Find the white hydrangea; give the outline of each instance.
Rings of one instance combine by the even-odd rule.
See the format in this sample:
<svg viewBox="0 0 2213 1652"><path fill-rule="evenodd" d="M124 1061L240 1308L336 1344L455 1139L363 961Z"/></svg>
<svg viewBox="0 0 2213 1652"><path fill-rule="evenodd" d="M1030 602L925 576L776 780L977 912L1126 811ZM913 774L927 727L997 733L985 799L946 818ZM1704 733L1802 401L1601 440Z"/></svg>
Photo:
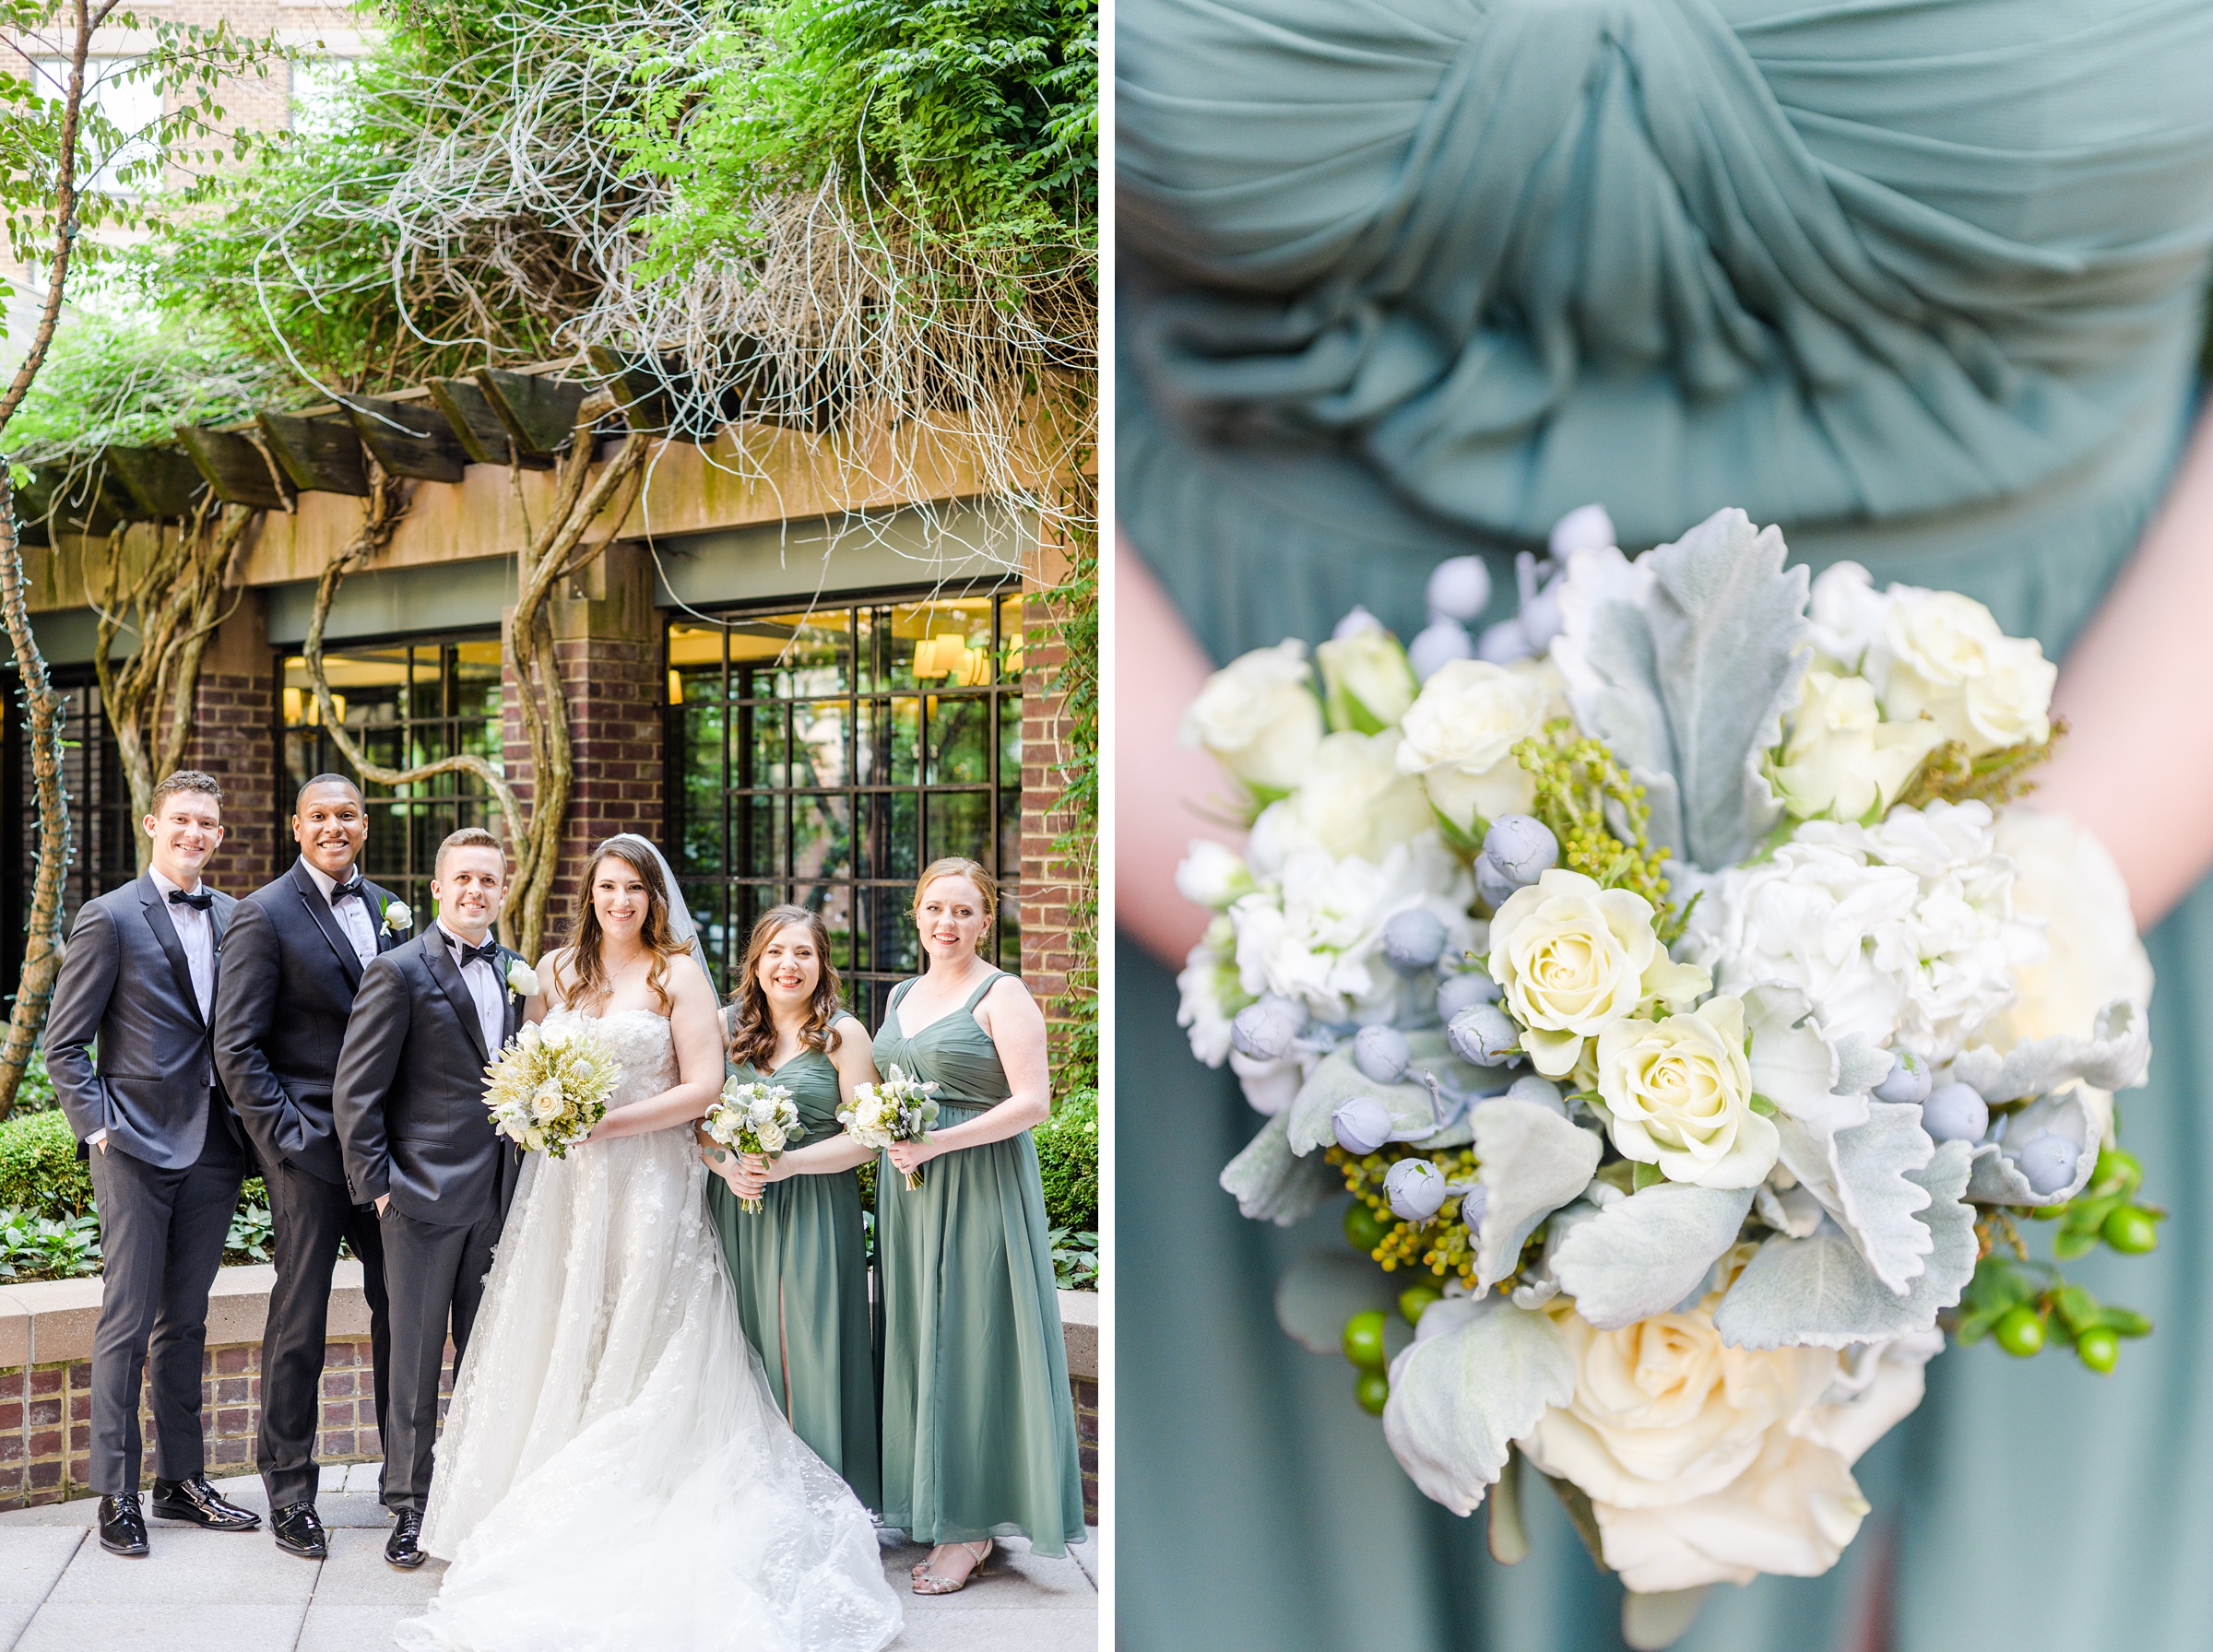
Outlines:
<svg viewBox="0 0 2213 1652"><path fill-rule="evenodd" d="M1381 956L1383 927L1394 914L1418 906L1434 912L1446 926L1448 957L1475 946L1484 927L1468 914L1474 895L1469 872L1431 831L1390 847L1378 861L1353 855L1339 859L1320 847L1296 847L1283 857L1279 880L1237 901L1231 909L1240 986L1252 999L1268 993L1303 999L1319 1019L1334 1021L1387 1020L1396 1006L1399 978Z"/></svg>
<svg viewBox="0 0 2213 1652"><path fill-rule="evenodd" d="M1231 1052L1234 1016L1253 998L1240 987L1236 962L1236 932L1229 919L1219 915L1211 922L1204 937L1188 954L1185 967L1176 978L1180 996L1177 1024L1187 1029L1193 1056L1206 1066L1219 1068Z"/></svg>
<svg viewBox="0 0 2213 1652"><path fill-rule="evenodd" d="M2044 956L2041 926L2013 911L2013 866L1996 848L1991 810L1982 803L1936 803L1923 810L1897 808L1878 826L1812 821L1765 861L1732 869L1712 880L1694 914L1685 950L1711 969L1723 992L1777 982L1805 990L1832 1040L1856 1033L1875 1044L1909 1048L1935 1064L1947 1060L2013 998L2015 972Z"/></svg>

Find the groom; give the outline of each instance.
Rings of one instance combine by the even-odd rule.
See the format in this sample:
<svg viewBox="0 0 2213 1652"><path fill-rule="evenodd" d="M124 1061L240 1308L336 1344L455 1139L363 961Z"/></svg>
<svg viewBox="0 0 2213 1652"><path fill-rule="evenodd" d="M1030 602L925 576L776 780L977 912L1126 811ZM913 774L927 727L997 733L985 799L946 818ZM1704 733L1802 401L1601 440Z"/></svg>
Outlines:
<svg viewBox="0 0 2213 1652"><path fill-rule="evenodd" d="M101 1230L104 1279L91 1364L90 1481L99 1496L98 1539L109 1552L143 1558L149 1545L139 1496L141 1377L149 1370L157 1460L153 1514L217 1530L250 1530L258 1516L224 1500L206 1480L201 1410L207 1307L249 1161L247 1143L211 1062L209 1020L218 987L219 958L235 902L204 885L200 871L223 839L219 784L202 772L178 771L160 781L142 826L151 842L149 870L124 887L83 904L73 926L44 1031L49 1073L67 1119L88 1158Z"/></svg>
<svg viewBox="0 0 2213 1652"><path fill-rule="evenodd" d="M349 1193L329 1100L348 1020L367 964L405 941L411 914L385 890L361 878L359 861L370 827L361 791L343 775L314 776L298 791L291 824L301 858L283 875L239 902L231 921L214 1022L215 1063L261 1159L273 1213L276 1279L263 1348L263 1403L257 1453L277 1543L287 1552L320 1561L327 1555L327 1536L314 1511L319 1472L314 1456L320 1418L329 1293L341 1240L361 1258L371 1320L375 1407L380 1434L386 1429L389 1327L381 1236L375 1212Z"/></svg>
<svg viewBox="0 0 2213 1652"><path fill-rule="evenodd" d="M507 972L521 959L489 938L508 880L500 840L482 829L467 828L448 835L437 852L432 886L439 918L416 939L381 954L365 968L348 1024L333 1088L332 1107L351 1198L375 1206L380 1221L393 1330L383 1495L396 1521L385 1552L391 1564L410 1569L423 1563L419 1540L431 1479L444 1347L450 1330L459 1370L519 1168L518 1154L492 1130L483 1100L484 1067L522 1023L523 1000L506 985Z"/></svg>

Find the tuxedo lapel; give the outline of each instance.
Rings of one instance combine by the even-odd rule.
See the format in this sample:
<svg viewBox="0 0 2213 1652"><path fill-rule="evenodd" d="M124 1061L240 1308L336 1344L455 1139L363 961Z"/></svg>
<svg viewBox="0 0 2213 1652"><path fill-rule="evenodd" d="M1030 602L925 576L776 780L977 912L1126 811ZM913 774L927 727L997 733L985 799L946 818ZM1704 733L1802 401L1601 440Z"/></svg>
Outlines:
<svg viewBox="0 0 2213 1652"><path fill-rule="evenodd" d="M520 954L503 949L499 963L505 1009L503 1042L512 1040L519 1033L524 1009L523 997L506 983L515 964L523 962Z"/></svg>
<svg viewBox="0 0 2213 1652"><path fill-rule="evenodd" d="M345 934L329 901L325 899L302 861L295 861L290 879L311 919L324 935L347 978L349 988L358 989L361 976L361 965L352 942Z"/></svg>
<svg viewBox="0 0 2213 1652"><path fill-rule="evenodd" d="M385 915L385 908L396 899L389 891L369 882L364 888L371 900L370 912L374 929L377 950L381 953L403 944L410 937L387 924Z"/></svg>
<svg viewBox="0 0 2213 1652"><path fill-rule="evenodd" d="M189 965L180 940L168 914L166 898L148 874L135 881L148 926L167 958L184 1005L195 1021L205 1026Z"/></svg>
<svg viewBox="0 0 2213 1652"><path fill-rule="evenodd" d="M483 1034L475 1001L453 962L450 950L440 934L427 931L422 938L422 955L432 978L450 1000L463 1024L470 1042L485 1063L491 1061L491 1052L485 1048Z"/></svg>

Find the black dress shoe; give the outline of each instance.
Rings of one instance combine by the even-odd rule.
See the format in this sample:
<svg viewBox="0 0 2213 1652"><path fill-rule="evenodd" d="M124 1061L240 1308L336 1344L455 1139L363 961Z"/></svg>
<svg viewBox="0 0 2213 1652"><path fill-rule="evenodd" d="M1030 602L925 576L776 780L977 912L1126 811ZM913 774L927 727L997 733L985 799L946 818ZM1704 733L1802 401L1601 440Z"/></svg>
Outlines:
<svg viewBox="0 0 2213 1652"><path fill-rule="evenodd" d="M385 1558L394 1566L409 1569L421 1565L427 1557L418 1544L423 1517L421 1512L411 1510L396 1510L396 1524L385 1547Z"/></svg>
<svg viewBox="0 0 2213 1652"><path fill-rule="evenodd" d="M182 1481L154 1480L151 1513L158 1518L194 1524L211 1529L242 1531L259 1528L259 1515L227 1501L203 1475Z"/></svg>
<svg viewBox="0 0 2213 1652"><path fill-rule="evenodd" d="M290 1553L319 1561L328 1558L327 1535L312 1503L297 1503L271 1511L271 1529L278 1547Z"/></svg>
<svg viewBox="0 0 2213 1652"><path fill-rule="evenodd" d="M129 1557L145 1557L148 1552L148 1536L138 1494L133 1493L115 1495L102 1495L99 1506L99 1534L101 1546L110 1552Z"/></svg>

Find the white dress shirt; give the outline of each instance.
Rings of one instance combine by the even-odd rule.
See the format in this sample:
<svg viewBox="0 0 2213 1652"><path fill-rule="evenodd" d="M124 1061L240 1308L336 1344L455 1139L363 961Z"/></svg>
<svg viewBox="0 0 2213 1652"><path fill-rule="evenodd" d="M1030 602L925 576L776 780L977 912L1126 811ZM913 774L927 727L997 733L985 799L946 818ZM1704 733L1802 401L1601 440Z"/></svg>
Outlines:
<svg viewBox="0 0 2213 1652"><path fill-rule="evenodd" d="M203 912L186 903L168 902L169 894L181 887L156 869L148 872L163 900L169 917L184 951L203 1024L210 1020L216 983L216 945L211 912ZM197 893L202 886L198 879L185 893Z"/></svg>
<svg viewBox="0 0 2213 1652"><path fill-rule="evenodd" d="M459 961L467 945L453 934L440 919L434 926L440 938L444 942L477 1008L486 1051L494 1054L502 1047L504 1024L505 990L491 962L477 958L463 966Z"/></svg>
<svg viewBox="0 0 2213 1652"><path fill-rule="evenodd" d="M377 953L375 923L368 908L368 895L365 888L357 895L335 903L330 900L338 881L303 858L302 864L353 946L360 962L365 966ZM359 875L358 865L353 875Z"/></svg>

